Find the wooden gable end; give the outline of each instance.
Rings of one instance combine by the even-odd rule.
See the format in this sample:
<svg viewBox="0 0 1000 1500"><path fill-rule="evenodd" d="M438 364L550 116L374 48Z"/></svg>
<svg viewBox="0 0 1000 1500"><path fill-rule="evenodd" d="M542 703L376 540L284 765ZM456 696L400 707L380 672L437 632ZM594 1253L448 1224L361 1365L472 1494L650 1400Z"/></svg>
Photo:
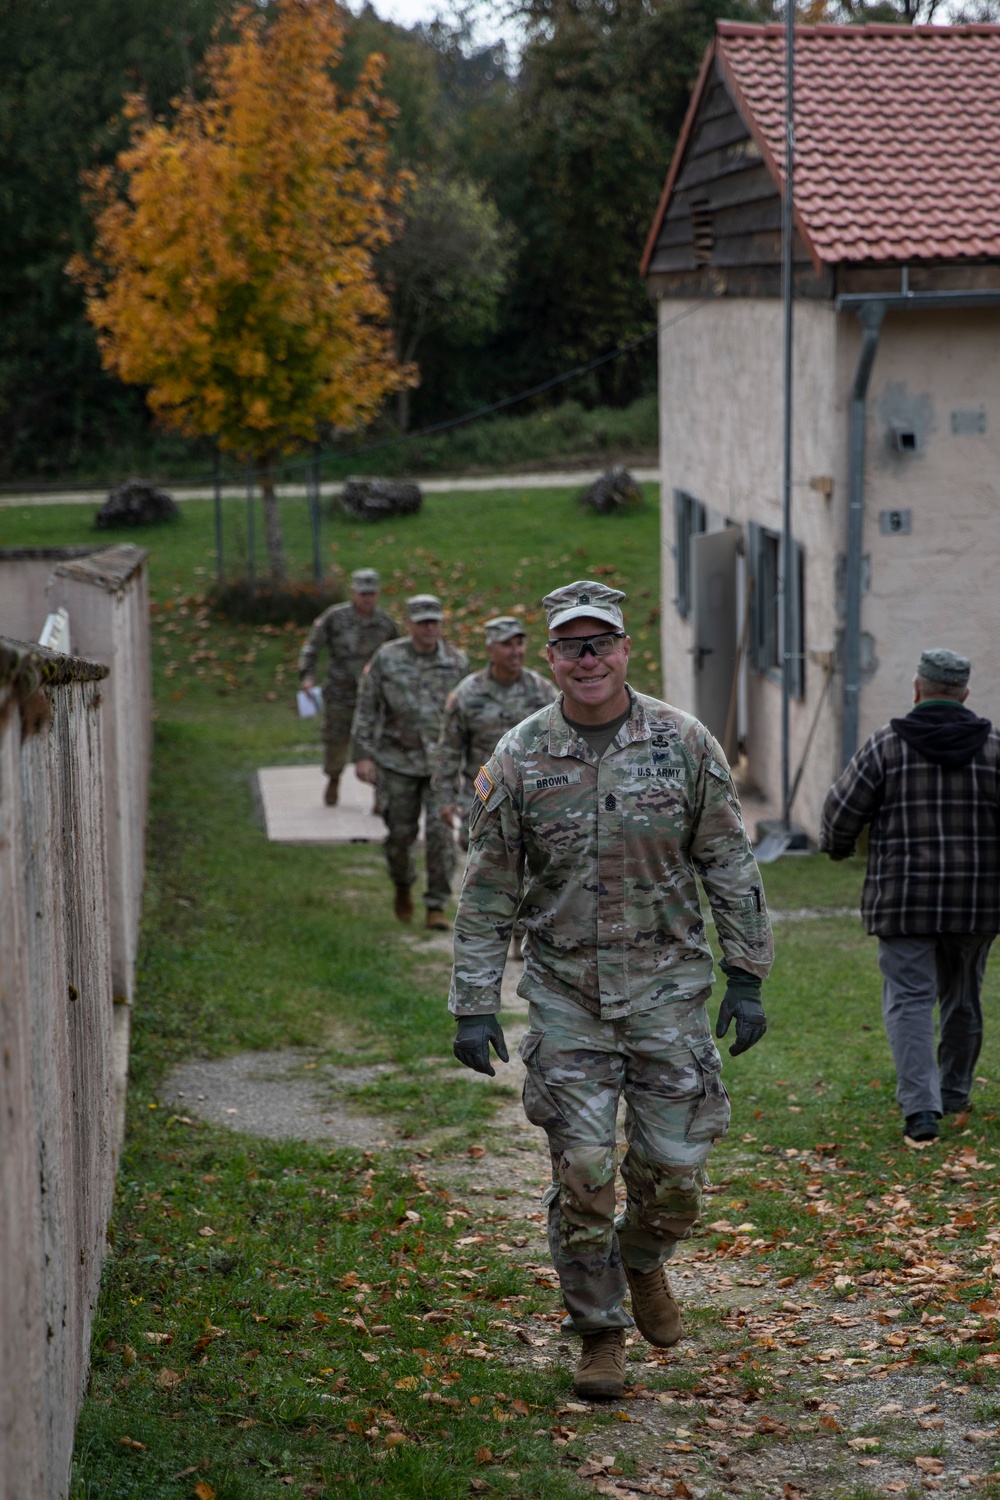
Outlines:
<svg viewBox="0 0 1000 1500"><path fill-rule="evenodd" d="M718 61L713 62L648 263L647 276L650 294L657 297L748 296L778 296L781 288L781 198L774 180L726 85ZM795 295L828 299L834 294L830 273L818 275L798 233L795 238Z"/></svg>

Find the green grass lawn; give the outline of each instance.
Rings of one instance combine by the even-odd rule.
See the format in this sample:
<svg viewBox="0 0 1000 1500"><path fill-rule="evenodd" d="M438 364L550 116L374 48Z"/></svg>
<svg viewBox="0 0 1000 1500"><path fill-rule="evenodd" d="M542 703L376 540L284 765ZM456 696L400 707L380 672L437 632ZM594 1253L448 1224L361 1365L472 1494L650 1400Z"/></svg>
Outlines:
<svg viewBox="0 0 1000 1500"><path fill-rule="evenodd" d="M455 1087L443 961L393 922L378 850L269 846L258 823L253 778L258 766L317 759L314 733L291 709L300 630L240 627L211 619L201 598L213 566L211 507L192 502L177 526L130 536L150 548L157 717L146 902L134 1033L128 1135L94 1340L93 1377L78 1429L72 1500L240 1500L251 1496L456 1498L478 1490L539 1500L591 1491L575 1472L589 1453L620 1453L622 1473L632 1472L616 1410L566 1416L569 1362L535 1368L516 1329L558 1312L552 1284L501 1250L500 1204L451 1196L417 1154L400 1149L377 1158L318 1145L270 1142L192 1123L161 1106L156 1086L174 1062L252 1048L316 1045L338 1060L397 1064L371 1102L415 1137L449 1123L461 1130L433 1165L491 1143L491 1091ZM922 1155L902 1150L890 1058L881 1028L875 948L855 919L833 914L857 901L861 864L790 856L763 871L770 906L786 913L809 907L829 914L778 924L776 968L764 991L771 1029L758 1049L725 1063L734 1127L713 1158L710 1214L684 1255L864 1311L868 1294L897 1299L904 1347L894 1357L901 1379L933 1367L970 1388L977 1421L997 1421L993 1366L975 1361L998 1348L987 1235L997 1216L998 982L986 981L987 1036L973 1120ZM418 588L440 592L453 610L451 632L472 644L484 616L523 602L533 647L541 643L540 593L572 577L597 574L629 590L636 687L657 691L658 527L654 504L631 517L583 517L569 492L510 492L429 498L420 516L374 529L328 519L323 543L341 566L378 565L392 606ZM731 1389L762 1398L783 1422L800 1409L809 1374L787 1372L788 1353L709 1306L692 1315L698 1348L641 1373L651 1390L701 1393L724 1366ZM85 507L0 510L0 541L7 545L91 540ZM287 507L289 550L304 563L310 553L304 510ZM923 1262L955 1268L921 1282L910 1273ZM689 1428L711 1409L688 1407L681 1416ZM816 1488L814 1494L866 1494L859 1487Z"/></svg>

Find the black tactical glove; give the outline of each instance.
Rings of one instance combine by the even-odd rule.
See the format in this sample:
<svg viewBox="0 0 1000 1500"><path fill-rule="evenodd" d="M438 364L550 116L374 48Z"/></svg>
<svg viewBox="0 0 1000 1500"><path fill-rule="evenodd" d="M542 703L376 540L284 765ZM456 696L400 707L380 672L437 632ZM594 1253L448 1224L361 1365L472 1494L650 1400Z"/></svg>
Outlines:
<svg viewBox="0 0 1000 1500"><path fill-rule="evenodd" d="M756 1044L766 1032L767 1024L760 996L762 982L759 978L743 970L723 962L721 966L727 977L727 986L716 1024L716 1036L720 1038L726 1035L734 1017L736 1021L736 1040L729 1050L731 1056L738 1055Z"/></svg>
<svg viewBox="0 0 1000 1500"><path fill-rule="evenodd" d="M491 1042L497 1055L504 1063L510 1061L502 1029L496 1014L491 1014L461 1016L457 1020L457 1031L453 1046L455 1056L464 1065L474 1071L493 1077L496 1071L490 1062L489 1049Z"/></svg>

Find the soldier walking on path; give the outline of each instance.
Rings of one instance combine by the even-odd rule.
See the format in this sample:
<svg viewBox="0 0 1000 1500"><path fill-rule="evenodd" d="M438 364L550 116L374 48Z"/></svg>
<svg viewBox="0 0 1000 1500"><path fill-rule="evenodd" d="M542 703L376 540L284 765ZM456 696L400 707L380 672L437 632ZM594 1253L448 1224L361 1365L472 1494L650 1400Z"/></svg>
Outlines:
<svg viewBox="0 0 1000 1500"><path fill-rule="evenodd" d="M505 959L515 915L524 926L525 971L517 992L529 1002L529 1028L518 1050L526 1068L523 1100L527 1118L548 1133L553 1181L546 1194L549 1242L570 1324L583 1338L573 1385L586 1397L619 1399L624 1387L627 1289L638 1330L659 1348L675 1344L683 1327L663 1266L699 1217L711 1144L727 1131L730 1110L706 1008L714 975L695 878L701 876L715 919L728 982L715 1033L721 1037L736 1020L734 1055L757 1043L767 1028L759 993L772 959L771 933L759 876L724 753L703 724L667 704L635 692L626 681L630 645L620 610L624 593L581 580L547 595L548 659L562 696L505 735L477 776L468 861L455 927L455 960L448 1008L458 1017L454 1053L467 1067L493 1076L489 1047L508 1060L498 1012ZM616 1111L624 1092L628 1149L621 1166L627 1194L625 1210L615 1218Z"/></svg>
<svg viewBox="0 0 1000 1500"><path fill-rule="evenodd" d="M468 657L441 638L443 611L440 600L430 595L417 595L407 601L408 637L382 645L363 672L352 730L353 758L359 780L378 786L378 804L388 830L384 845L389 874L395 888L394 912L402 922L413 919L411 887L416 877L415 846L421 809L425 815L426 892L427 927L448 928L444 909L450 897L455 858L452 828L445 826L432 799L430 771L447 695L468 670Z"/></svg>
<svg viewBox="0 0 1000 1500"><path fill-rule="evenodd" d="M349 759L352 721L356 704L358 684L363 668L379 646L400 636L396 623L387 612L377 607L380 576L374 569L358 569L352 575L351 601L332 605L315 620L300 653L298 666L302 688L310 689L314 686L318 653L325 648L328 652L327 673L323 688L324 712L322 735L324 750L324 770L328 779L324 795L325 805L333 806L337 804L340 776Z"/></svg>
<svg viewBox="0 0 1000 1500"><path fill-rule="evenodd" d="M990 946L1000 928L1000 730L964 707L971 668L968 659L942 647L923 651L913 682L914 708L876 731L858 751L826 797L820 844L837 861L850 855L863 828L869 826L867 869L860 911L866 932L878 936L884 1022L897 1073L896 1097L904 1117L904 1140L918 1146L937 1139L941 1114L967 1112L983 1031L980 993ZM940 1038L935 1058L934 1005L939 1002Z"/></svg>
<svg viewBox="0 0 1000 1500"><path fill-rule="evenodd" d="M476 774L491 754L504 733L555 699L557 692L549 680L524 665L526 639L523 621L514 616L500 616L485 622L484 628L489 666L464 678L449 694L432 770L432 792L444 818L451 827L457 814L462 818L458 841L463 850L468 848L468 821Z"/></svg>

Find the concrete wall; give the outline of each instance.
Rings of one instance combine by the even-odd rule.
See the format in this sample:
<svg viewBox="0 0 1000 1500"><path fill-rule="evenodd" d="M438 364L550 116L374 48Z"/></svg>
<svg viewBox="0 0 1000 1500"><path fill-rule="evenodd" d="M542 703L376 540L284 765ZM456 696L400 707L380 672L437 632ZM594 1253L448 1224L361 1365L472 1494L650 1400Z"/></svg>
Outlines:
<svg viewBox="0 0 1000 1500"><path fill-rule="evenodd" d="M151 752L151 688L147 552L134 545L0 550L0 631L21 638L36 638L47 614L64 605L69 614L72 652L111 669L101 699L104 745L104 787L113 990L115 999L116 1095L119 1140L123 1136L130 1025L144 876L145 836Z"/></svg>
<svg viewBox="0 0 1000 1500"><path fill-rule="evenodd" d="M108 666L111 672L103 695L106 783L105 811L109 845L109 883L111 906L113 983L116 998L131 1004L134 993L135 963L142 898L151 744L151 698L149 608L145 550L125 543L77 559L58 562L45 590L49 611L64 606L69 614L73 652Z"/></svg>
<svg viewBox="0 0 1000 1500"><path fill-rule="evenodd" d="M1000 723L1000 659L994 647L1000 625L1000 596L994 575L1000 540L1000 310L907 312L885 319L869 390L865 479L863 631L865 672L860 700L860 739L910 706L914 667L924 645L946 645L970 655L974 665L971 706ZM776 299L726 299L712 302L675 321L696 304L664 299L660 305L663 626L666 697L683 708L694 708L692 630L675 609L673 490L681 488L710 507L710 527L752 520L777 532L781 528L782 440L782 308ZM861 340L859 321L823 302L796 304L793 534L805 550L806 697L791 710L791 767L797 769L813 719L817 725L793 815L815 839L825 792L840 768L843 681L838 662L826 699L824 671L816 657L840 649L843 624L843 555L846 551L848 407ZM751 669L747 681L746 776L761 798L745 797L750 817L780 809L780 685ZM879 513L909 511L910 532L881 532ZM900 453L893 438L896 427L917 433L917 451ZM833 480L829 499L810 481Z"/></svg>
<svg viewBox="0 0 1000 1500"><path fill-rule="evenodd" d="M113 1189L115 1158L112 1073L112 996L105 847L101 702L107 668L0 639L0 1030L4 1044L0 1089L0 1500L18 1500L28 1495L54 1500L66 1494L76 1418L86 1379L90 1332Z"/></svg>
<svg viewBox="0 0 1000 1500"><path fill-rule="evenodd" d="M673 490L687 492L710 508L709 529L731 521L745 528L749 520L778 532L782 523L782 310L779 300L724 298L701 306L669 298L660 302L660 427L662 483L662 632L665 698L684 709L695 710L691 621L681 619L673 602L676 593ZM836 555L842 544L838 498L844 494L846 401L836 387L837 318L829 304L805 301L796 306L793 534L805 551L805 644L807 651L830 652L834 648ZM822 800L834 768L836 745L835 717L821 705L826 689L825 671L815 660L805 663L805 697L791 706L791 765L793 774L802 758L813 719L819 718L794 812L808 830L817 829ZM745 776L761 796L758 812L775 813L781 794L780 684L753 669L747 671ZM833 498L810 486L810 479L834 479Z"/></svg>
<svg viewBox="0 0 1000 1500"><path fill-rule="evenodd" d="M862 601L862 631L871 634L877 664L860 697L860 740L880 725L909 707L914 666L924 645L945 645L969 655L973 663L970 707L1000 723L1000 595L996 573L1000 539L1000 309L899 313L886 317L872 374L868 401L864 550L870 566L870 586ZM881 534L880 511L910 510L910 534ZM892 441L892 424L911 426L919 436L917 453L899 453ZM853 373L854 359L844 336L838 385L845 390Z"/></svg>

